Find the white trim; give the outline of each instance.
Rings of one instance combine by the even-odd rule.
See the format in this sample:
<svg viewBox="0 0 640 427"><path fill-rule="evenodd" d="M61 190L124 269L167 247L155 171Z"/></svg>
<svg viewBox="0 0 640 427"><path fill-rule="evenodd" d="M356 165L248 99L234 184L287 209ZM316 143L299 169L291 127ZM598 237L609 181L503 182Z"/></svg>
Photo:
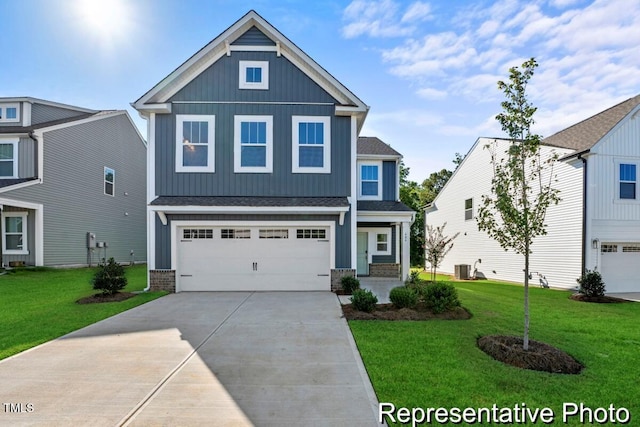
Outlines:
<svg viewBox="0 0 640 427"><path fill-rule="evenodd" d="M236 115L234 118L234 173L271 173L273 170L273 116L255 115ZM241 126L243 122L264 122L266 125L266 144L254 145L260 147L264 146L266 150L265 157L265 166L241 166L242 155L241 132Z"/></svg>
<svg viewBox="0 0 640 427"><path fill-rule="evenodd" d="M0 193L3 193L23 188L42 183L42 179L34 179L32 180L0 188Z"/></svg>
<svg viewBox="0 0 640 427"><path fill-rule="evenodd" d="M232 52L236 51L253 52L277 52L278 50L277 46L259 45L251 46L253 45L230 45L228 49Z"/></svg>
<svg viewBox="0 0 640 427"><path fill-rule="evenodd" d="M357 222L408 222L412 223L415 219L415 212L403 211L396 212L394 211L358 211L357 218Z"/></svg>
<svg viewBox="0 0 640 427"><path fill-rule="evenodd" d="M292 116L292 173L331 173L331 118L328 116ZM299 150L301 146L299 142L299 125L302 123L319 123L323 124L323 167L301 167L299 164Z"/></svg>
<svg viewBox="0 0 640 427"><path fill-rule="evenodd" d="M14 200L15 199L0 198L0 205L9 205L14 207L23 208L34 210L35 218L35 234L34 238L35 256L35 262L36 266L44 266L44 214L43 215L44 208L42 204L33 203Z"/></svg>
<svg viewBox="0 0 640 427"><path fill-rule="evenodd" d="M32 122L32 104L29 102L23 102L22 105L22 126L26 127L31 126Z"/></svg>
<svg viewBox="0 0 640 427"><path fill-rule="evenodd" d="M147 117L147 136L148 140L147 144L147 204L156 198L155 190L156 186L155 179L155 152L156 142L155 140L156 114L151 112Z"/></svg>
<svg viewBox="0 0 640 427"><path fill-rule="evenodd" d="M383 171L382 169L383 165L383 161L360 161L360 159L357 163L357 172L358 194L358 200L382 200L382 196L383 186L382 187ZM362 178L361 174L362 166L378 166L378 195L362 195Z"/></svg>
<svg viewBox="0 0 640 427"><path fill-rule="evenodd" d="M12 175L8 175L0 176L0 178L7 179L15 179L19 178L18 174L19 140L18 138L0 138L0 144L5 145L13 145L13 160L12 158L13 166ZM2 161L3 163L10 161L7 159Z"/></svg>
<svg viewBox="0 0 640 427"><path fill-rule="evenodd" d="M77 111L89 113L96 113L98 110L94 110L62 103L31 97L7 97L3 98L0 98L0 102L24 102L33 104L34 103L45 105Z"/></svg>
<svg viewBox="0 0 640 427"><path fill-rule="evenodd" d="M28 211L16 211L6 212L3 210L0 215L2 222L2 231L1 235L2 243L2 252L6 255L29 255L28 246ZM21 234L22 238L22 249L7 249L6 242L7 235L6 226L6 218L16 218L18 217L22 218L22 230Z"/></svg>
<svg viewBox="0 0 640 427"><path fill-rule="evenodd" d="M614 203L619 204L640 204L640 198L639 189L640 164L637 160L616 158L613 160L615 177L614 180L614 196ZM620 197L620 186L621 182L620 171L620 164L630 165L634 165L636 174L635 187L635 198L632 199L628 198L624 198L624 199ZM631 183L633 181L623 181L627 183Z"/></svg>
<svg viewBox="0 0 640 427"><path fill-rule="evenodd" d="M172 214L207 213L247 213L262 214L283 213L296 214L294 213L309 214L334 214L339 215L340 213L349 211L349 206L337 207L313 207L291 206L280 207L248 206L160 206L148 206L151 211L158 211Z"/></svg>
<svg viewBox="0 0 640 427"><path fill-rule="evenodd" d="M156 263L156 249L155 245L156 241L155 219L156 215L154 211L148 209L147 212L147 256L147 287L143 290L148 291L151 286L150 275L150 271L155 269Z"/></svg>
<svg viewBox="0 0 640 427"><path fill-rule="evenodd" d="M239 63L239 89L268 90L269 88L269 61L245 61L241 60ZM247 68L257 68L261 69L261 82L248 82L246 79L246 72ZM232 50L234 50L232 45Z"/></svg>
<svg viewBox="0 0 640 427"><path fill-rule="evenodd" d="M357 271L357 219L358 215L357 206L357 152L358 124L356 116L351 116L351 123L350 146L351 147L350 176L351 183L349 200L351 209L350 225L351 249L351 268Z"/></svg>
<svg viewBox="0 0 640 427"><path fill-rule="evenodd" d="M380 160L394 161L398 161L404 157L400 155L384 155L362 154L357 154L357 159L362 161L371 160L375 161Z"/></svg>
<svg viewBox="0 0 640 427"><path fill-rule="evenodd" d="M333 103L323 102L307 102L285 101L255 101L257 102L249 101L203 101L192 100L188 101L173 101L172 104L201 105L290 105L319 106L330 106L334 105Z"/></svg>
<svg viewBox="0 0 640 427"><path fill-rule="evenodd" d="M155 211L162 224L162 225L166 226L168 223L168 221L165 212L161 211Z"/></svg>
<svg viewBox="0 0 640 427"><path fill-rule="evenodd" d="M215 115L175 115L175 143L176 157L175 172L200 173L211 173L215 172ZM208 125L208 142L206 143L207 151L207 166L183 166L183 137L182 133L183 123L187 121L198 122L206 122ZM205 144L196 144L198 145L205 146Z"/></svg>
<svg viewBox="0 0 640 427"><path fill-rule="evenodd" d="M0 123L16 123L20 122L21 113L20 108L20 103L5 103L3 101L0 105ZM10 108L16 110L16 118L6 118L6 110Z"/></svg>
<svg viewBox="0 0 640 427"><path fill-rule="evenodd" d="M239 221L185 220L171 221L171 270L175 270L176 284L176 292L180 292L180 273L178 269L177 258L177 235L179 228L188 227L258 227L262 226L277 227L327 227L329 231L329 249L330 253L329 266L330 270L335 269L336 233L335 221Z"/></svg>
<svg viewBox="0 0 640 427"><path fill-rule="evenodd" d="M396 264L400 264L400 253L401 251L397 249L400 248L400 236L402 231L401 230L401 223L397 223L392 225L396 230L396 239L395 243L396 251L396 258L395 260Z"/></svg>
<svg viewBox="0 0 640 427"><path fill-rule="evenodd" d="M85 119L74 120L71 117L70 121L56 125L40 128L33 132L37 135L42 137L43 133L53 131L96 121L117 116L126 114L126 110L114 110L116 111L102 112L99 114L95 114L89 117L83 118Z"/></svg>
<svg viewBox="0 0 640 427"><path fill-rule="evenodd" d="M104 195L109 195L107 196L115 197L115 169L105 166L104 165L103 174L103 191ZM109 183L107 180L106 175L107 177L107 171L111 171L112 173L112 177L113 181L110 183L112 186L112 194L107 193L107 183Z"/></svg>
<svg viewBox="0 0 640 427"><path fill-rule="evenodd" d="M387 227L357 227L356 234L356 238L358 232L365 233L368 235L367 240L368 241L367 248L367 260L368 264L373 264L373 256L380 256L391 255L392 233L391 226ZM387 251L379 251L377 248L377 234L383 234L387 236ZM398 252L398 248L396 248L396 252Z"/></svg>

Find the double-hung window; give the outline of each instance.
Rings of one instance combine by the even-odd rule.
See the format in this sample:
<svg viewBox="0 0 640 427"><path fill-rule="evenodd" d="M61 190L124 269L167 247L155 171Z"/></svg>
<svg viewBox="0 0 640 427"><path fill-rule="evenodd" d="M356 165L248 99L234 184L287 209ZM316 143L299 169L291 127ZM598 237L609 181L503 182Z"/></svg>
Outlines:
<svg viewBox="0 0 640 427"><path fill-rule="evenodd" d="M254 89L267 90L269 87L269 61L239 61L239 89Z"/></svg>
<svg viewBox="0 0 640 427"><path fill-rule="evenodd" d="M636 190L637 182L636 178L637 176L636 171L637 167L636 164L619 163L619 199L625 199L636 200Z"/></svg>
<svg viewBox="0 0 640 427"><path fill-rule="evenodd" d="M215 172L215 116L199 115L176 115L176 172Z"/></svg>
<svg viewBox="0 0 640 427"><path fill-rule="evenodd" d="M331 140L330 117L314 116L293 116L292 121L292 159L293 163L292 168L292 173L331 173L331 168L330 162L331 156Z"/></svg>
<svg viewBox="0 0 640 427"><path fill-rule="evenodd" d="M0 104L0 122L20 122L19 111L19 104Z"/></svg>
<svg viewBox="0 0 640 427"><path fill-rule="evenodd" d="M273 116L242 116L235 116L234 121L234 172L239 173L268 173L272 172L273 134Z"/></svg>
<svg viewBox="0 0 640 427"><path fill-rule="evenodd" d="M115 173L114 169L108 167L104 167L104 194L107 195L114 196L115 192Z"/></svg>
<svg viewBox="0 0 640 427"><path fill-rule="evenodd" d="M18 178L18 163L17 159L18 153L18 139L0 139L0 178Z"/></svg>
<svg viewBox="0 0 640 427"><path fill-rule="evenodd" d="M360 199L378 200L382 200L381 171L381 162L367 162L365 163L360 163L358 168L359 176L359 195Z"/></svg>
<svg viewBox="0 0 640 427"><path fill-rule="evenodd" d="M465 221L474 219L473 218L473 198L465 199L464 214Z"/></svg>
<svg viewBox="0 0 640 427"><path fill-rule="evenodd" d="M27 239L27 212L2 212L2 249L4 254L13 254L15 255L28 254Z"/></svg>

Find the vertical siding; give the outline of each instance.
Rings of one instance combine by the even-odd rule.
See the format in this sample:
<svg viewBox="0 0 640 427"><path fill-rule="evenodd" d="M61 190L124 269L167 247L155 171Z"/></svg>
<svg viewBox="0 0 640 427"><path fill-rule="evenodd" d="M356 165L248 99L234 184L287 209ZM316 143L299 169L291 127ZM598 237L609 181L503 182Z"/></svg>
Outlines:
<svg viewBox="0 0 640 427"><path fill-rule="evenodd" d="M383 180L382 184L383 188L382 200L390 200L394 201L397 200L396 187L397 183L396 176L396 161L383 161L382 176Z"/></svg>
<svg viewBox="0 0 640 427"><path fill-rule="evenodd" d="M35 265L35 211L33 210L20 208L7 205L4 205L2 209L6 212L28 212L27 221L27 246L29 254L25 255L12 255L2 254L2 262L7 265L12 261L21 261L28 265ZM0 231L5 226L3 222L0 226Z"/></svg>
<svg viewBox="0 0 640 427"><path fill-rule="evenodd" d="M33 103L32 108L32 123L33 125L46 122L74 117L87 114L86 113L70 109L40 104L38 103Z"/></svg>
<svg viewBox="0 0 640 427"><path fill-rule="evenodd" d="M267 36L254 26L233 42L232 45L245 45L256 46L260 45L265 46L274 46L275 42L268 38Z"/></svg>
<svg viewBox="0 0 640 427"><path fill-rule="evenodd" d="M426 213L426 223L437 226L447 223L445 234L450 236L457 232L461 233L454 242L453 248L445 258L439 270L453 274L455 264L465 264L473 266L477 259L483 260L477 266L479 272L490 278L519 282L523 282L524 257L512 251L505 252L497 243L483 232L478 231L476 219L464 221L464 199L473 198L473 213L475 218L482 194L490 194L492 174L489 151L482 148L489 140L480 139L438 197L435 202L436 211ZM560 190L561 203L549 208L546 216L547 235L539 237L533 242L530 272L540 272L546 276L551 286L571 288L576 286L575 280L581 273L582 205L582 167L579 162L572 165L562 162L555 165L558 181L554 186ZM543 156L549 155L550 149L542 146ZM570 150L556 150L566 154ZM538 283L535 275L533 283Z"/></svg>
<svg viewBox="0 0 640 427"><path fill-rule="evenodd" d="M31 138L23 137L19 139L18 150L18 178L29 178L37 176L37 172L36 168L37 162L37 152L35 143Z"/></svg>
<svg viewBox="0 0 640 427"><path fill-rule="evenodd" d="M4 193L6 197L44 204L44 265L84 264L87 258L86 232L95 232L98 241L106 241L110 245L106 255L122 262L130 260L130 253L133 249L136 262L146 260L146 148L128 119L121 115L44 133L44 183ZM103 169L107 165L115 170L115 197L104 195L104 182Z"/></svg>

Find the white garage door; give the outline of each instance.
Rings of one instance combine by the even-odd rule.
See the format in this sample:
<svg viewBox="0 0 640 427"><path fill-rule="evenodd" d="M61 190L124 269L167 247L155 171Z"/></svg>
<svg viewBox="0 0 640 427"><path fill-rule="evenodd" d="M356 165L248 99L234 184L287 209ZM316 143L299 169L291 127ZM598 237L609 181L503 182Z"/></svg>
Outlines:
<svg viewBox="0 0 640 427"><path fill-rule="evenodd" d="M601 274L606 287L606 293L625 292L640 292L640 243L601 243Z"/></svg>
<svg viewBox="0 0 640 427"><path fill-rule="evenodd" d="M269 226L253 227L186 227L178 229L177 258L178 291L256 291L291 290L330 290L330 251L329 230L325 227L275 227Z"/></svg>

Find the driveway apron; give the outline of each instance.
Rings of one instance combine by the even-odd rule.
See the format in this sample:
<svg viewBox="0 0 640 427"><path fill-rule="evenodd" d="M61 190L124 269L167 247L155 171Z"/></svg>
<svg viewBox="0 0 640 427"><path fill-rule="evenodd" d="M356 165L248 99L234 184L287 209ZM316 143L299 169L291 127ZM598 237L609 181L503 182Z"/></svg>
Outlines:
<svg viewBox="0 0 640 427"><path fill-rule="evenodd" d="M327 292L218 292L172 294L115 316L0 362L0 425L120 425L143 426L151 425L316 426L376 426L377 400L335 295Z"/></svg>

